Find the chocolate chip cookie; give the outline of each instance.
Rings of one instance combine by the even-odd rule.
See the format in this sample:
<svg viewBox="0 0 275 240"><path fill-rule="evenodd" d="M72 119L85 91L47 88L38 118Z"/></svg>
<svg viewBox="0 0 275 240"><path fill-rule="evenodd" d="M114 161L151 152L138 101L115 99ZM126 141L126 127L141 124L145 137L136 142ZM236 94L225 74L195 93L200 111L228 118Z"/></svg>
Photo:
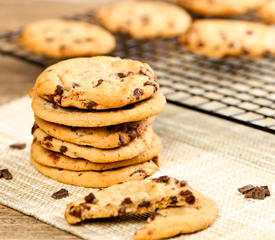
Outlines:
<svg viewBox="0 0 275 240"><path fill-rule="evenodd" d="M191 18L185 10L175 5L168 3L156 1L137 1L133 2L127 1L114 3L100 7L96 12L97 19L108 29L112 32L117 33L129 34L131 36L138 39L145 38L154 38L159 37L164 38L177 36L187 30L191 22Z"/></svg>
<svg viewBox="0 0 275 240"><path fill-rule="evenodd" d="M96 25L84 22L58 19L45 19L28 25L24 28L20 37L20 43L34 53L40 54L51 57L58 58L82 56L90 56L109 53L114 49L116 44L114 36L110 33L101 27Z"/></svg>

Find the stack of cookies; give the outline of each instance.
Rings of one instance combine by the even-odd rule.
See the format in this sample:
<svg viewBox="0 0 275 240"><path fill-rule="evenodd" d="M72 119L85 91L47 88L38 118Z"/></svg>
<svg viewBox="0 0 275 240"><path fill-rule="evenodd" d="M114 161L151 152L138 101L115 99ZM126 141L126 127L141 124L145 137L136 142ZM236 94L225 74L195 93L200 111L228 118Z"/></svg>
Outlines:
<svg viewBox="0 0 275 240"><path fill-rule="evenodd" d="M165 97L160 93L156 76L148 64L137 61L115 57L102 57L78 58L62 61L49 67L40 74L30 94L32 98L32 106L35 116L35 123L32 129L34 139L31 150L31 163L41 173L60 182L85 187L107 187L115 184L133 180L139 180L151 175L158 169L160 161L159 156L162 146L160 140L151 127L154 120L154 116L162 111L166 103Z"/></svg>

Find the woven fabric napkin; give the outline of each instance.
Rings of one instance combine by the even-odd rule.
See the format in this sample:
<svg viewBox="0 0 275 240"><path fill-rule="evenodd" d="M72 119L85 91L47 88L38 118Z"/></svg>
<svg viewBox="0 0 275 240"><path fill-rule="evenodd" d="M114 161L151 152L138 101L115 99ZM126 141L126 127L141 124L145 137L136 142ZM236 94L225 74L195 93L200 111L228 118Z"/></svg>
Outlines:
<svg viewBox="0 0 275 240"><path fill-rule="evenodd" d="M154 124L154 129L162 138L164 145L162 156L163 163L160 170L153 176L168 175L187 180L191 186L215 200L219 207L219 215L215 223L209 229L193 234L181 235L174 239L260 239L271 240L275 239L275 214L274 210L275 204L274 196L275 192L275 136L261 131L252 129L244 126L172 105L168 105L163 113L159 116ZM71 226L65 221L63 216L66 204L90 192L92 190L59 183L40 174L29 164L30 145L32 138L30 131L33 121L33 115L28 97L24 97L1 107L0 112L0 169L8 168L13 175L13 180L0 179L0 202L5 205L37 218L42 221L69 232L85 239L101 240L131 239L136 229L140 228L145 222L146 216L116 218L103 220L94 220L78 226ZM262 200L253 200L245 199L236 189L246 184L269 185L272 196ZM51 199L51 194L63 187L71 193L69 197L58 200ZM16 142L27 142L27 148L23 150L10 149L8 145Z"/></svg>

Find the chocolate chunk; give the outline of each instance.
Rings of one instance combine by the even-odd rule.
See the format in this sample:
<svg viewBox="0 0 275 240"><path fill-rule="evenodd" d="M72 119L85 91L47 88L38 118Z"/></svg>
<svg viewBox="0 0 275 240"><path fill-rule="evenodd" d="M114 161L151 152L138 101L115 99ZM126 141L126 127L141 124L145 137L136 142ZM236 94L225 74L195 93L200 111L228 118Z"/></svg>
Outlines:
<svg viewBox="0 0 275 240"><path fill-rule="evenodd" d="M60 152L63 153L67 152L68 148L65 146L61 146L60 148Z"/></svg>
<svg viewBox="0 0 275 240"><path fill-rule="evenodd" d="M125 141L123 137L120 135L119 136L119 146L121 146L125 145Z"/></svg>
<svg viewBox="0 0 275 240"><path fill-rule="evenodd" d="M170 204L176 204L178 201L176 196L174 196L170 198Z"/></svg>
<svg viewBox="0 0 275 240"><path fill-rule="evenodd" d="M54 38L50 37L48 37L44 39L46 40L44 41L49 42L53 42Z"/></svg>
<svg viewBox="0 0 275 240"><path fill-rule="evenodd" d="M56 164L60 158L61 157L56 154L57 153L52 153L48 155L50 156L48 157L51 157L54 161Z"/></svg>
<svg viewBox="0 0 275 240"><path fill-rule="evenodd" d="M77 88L81 86L77 83L72 83L72 87L75 88Z"/></svg>
<svg viewBox="0 0 275 240"><path fill-rule="evenodd" d="M85 203L81 203L80 206L85 209L88 210L90 210L90 206Z"/></svg>
<svg viewBox="0 0 275 240"><path fill-rule="evenodd" d="M158 89L157 83L156 85L155 83L148 81L147 80L144 84L144 86L153 86L154 90L155 93Z"/></svg>
<svg viewBox="0 0 275 240"><path fill-rule="evenodd" d="M180 181L178 179L174 178L175 185L176 183L177 185Z"/></svg>
<svg viewBox="0 0 275 240"><path fill-rule="evenodd" d="M149 16L148 15L144 15L141 17L141 21L143 25L145 25L149 24L150 20Z"/></svg>
<svg viewBox="0 0 275 240"><path fill-rule="evenodd" d="M13 149L16 149L21 150L25 148L26 146L26 144L24 143L13 143L15 144L11 144L9 147Z"/></svg>
<svg viewBox="0 0 275 240"><path fill-rule="evenodd" d="M58 85L56 86L55 95L62 95L64 91L64 88L60 85Z"/></svg>
<svg viewBox="0 0 275 240"><path fill-rule="evenodd" d="M140 99L140 96L143 95L143 90L139 88L136 88L133 93L133 95L137 98L135 99Z"/></svg>
<svg viewBox="0 0 275 240"><path fill-rule="evenodd" d="M58 107L59 106L55 103L52 103L52 108L57 109Z"/></svg>
<svg viewBox="0 0 275 240"><path fill-rule="evenodd" d="M95 199L95 195L92 193L91 193L85 197L86 204L87 203L92 203Z"/></svg>
<svg viewBox="0 0 275 240"><path fill-rule="evenodd" d="M125 207L123 207L119 209L118 214L118 215L122 215L126 214L126 210Z"/></svg>
<svg viewBox="0 0 275 240"><path fill-rule="evenodd" d="M52 141L53 139L53 137L49 135L48 134L45 138L44 136L44 140L47 141Z"/></svg>
<svg viewBox="0 0 275 240"><path fill-rule="evenodd" d="M88 42L90 42L94 40L93 38L89 37L88 36L85 40Z"/></svg>
<svg viewBox="0 0 275 240"><path fill-rule="evenodd" d="M206 45L202 42L198 42L197 46L200 47L204 47Z"/></svg>
<svg viewBox="0 0 275 240"><path fill-rule="evenodd" d="M261 188L263 188L265 192L265 196L270 196L271 195L269 190L268 186L261 186Z"/></svg>
<svg viewBox="0 0 275 240"><path fill-rule="evenodd" d="M146 171L142 169L139 169L130 174L130 177L137 173L141 173L142 174L147 175Z"/></svg>
<svg viewBox="0 0 275 240"><path fill-rule="evenodd" d="M260 187L253 187L255 188L251 190L248 192L244 194L245 198L249 198L263 200L265 197L265 189Z"/></svg>
<svg viewBox="0 0 275 240"><path fill-rule="evenodd" d="M238 188L238 191L243 194L247 193L255 188L254 186L250 184L251 185L247 185L240 188Z"/></svg>
<svg viewBox="0 0 275 240"><path fill-rule="evenodd" d="M4 178L6 180L11 180L13 177L11 173L10 173L8 169L4 169L0 170L0 178Z"/></svg>
<svg viewBox="0 0 275 240"><path fill-rule="evenodd" d="M52 148L53 147L52 143L48 142L44 143L43 144L48 148Z"/></svg>
<svg viewBox="0 0 275 240"><path fill-rule="evenodd" d="M104 80L103 79L99 79L96 85L94 86L97 87L102 84Z"/></svg>
<svg viewBox="0 0 275 240"><path fill-rule="evenodd" d="M195 201L195 197L193 195L191 195L189 196L184 200L189 204L193 204Z"/></svg>
<svg viewBox="0 0 275 240"><path fill-rule="evenodd" d="M79 207L75 207L71 212L70 210L70 215L75 216L73 217L81 218L81 208Z"/></svg>
<svg viewBox="0 0 275 240"><path fill-rule="evenodd" d="M60 51L63 52L66 50L67 46L65 45L60 45L59 48Z"/></svg>
<svg viewBox="0 0 275 240"><path fill-rule="evenodd" d="M92 109L98 105L98 104L92 101L90 101L85 104L88 109Z"/></svg>
<svg viewBox="0 0 275 240"><path fill-rule="evenodd" d="M117 75L121 78L123 78L127 76L125 73L117 73Z"/></svg>
<svg viewBox="0 0 275 240"><path fill-rule="evenodd" d="M127 132L128 135L131 140L135 139L137 137L137 133L135 129L133 128L129 128L129 130Z"/></svg>
<svg viewBox="0 0 275 240"><path fill-rule="evenodd" d="M121 205L125 205L133 203L132 202L132 201L130 197L126 197L121 203Z"/></svg>
<svg viewBox="0 0 275 240"><path fill-rule="evenodd" d="M31 129L31 134L33 134L37 128L39 128L37 124L35 122Z"/></svg>
<svg viewBox="0 0 275 240"><path fill-rule="evenodd" d="M150 216L150 220L154 220L156 216L161 215L157 212L155 212Z"/></svg>
<svg viewBox="0 0 275 240"><path fill-rule="evenodd" d="M62 188L60 190L52 194L51 197L55 199L61 199L66 197L69 196L69 193L66 189Z"/></svg>
<svg viewBox="0 0 275 240"><path fill-rule="evenodd" d="M180 182L180 187L185 187L187 185L187 181L183 180Z"/></svg>
<svg viewBox="0 0 275 240"><path fill-rule="evenodd" d="M192 195L192 192L189 190L184 190L186 191L181 191L180 194L181 196L185 196Z"/></svg>
<svg viewBox="0 0 275 240"><path fill-rule="evenodd" d="M170 179L170 177L168 176L162 176L158 178L155 178L152 180L158 183L168 183Z"/></svg>
<svg viewBox="0 0 275 240"><path fill-rule="evenodd" d="M149 207L150 206L150 202L149 201L145 201L145 200L141 202L138 206L139 207Z"/></svg>

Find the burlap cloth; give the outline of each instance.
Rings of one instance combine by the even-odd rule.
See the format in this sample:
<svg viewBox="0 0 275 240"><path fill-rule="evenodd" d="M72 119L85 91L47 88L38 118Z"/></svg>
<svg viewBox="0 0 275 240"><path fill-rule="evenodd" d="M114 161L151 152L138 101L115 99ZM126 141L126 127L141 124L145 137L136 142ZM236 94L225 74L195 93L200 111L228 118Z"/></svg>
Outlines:
<svg viewBox="0 0 275 240"><path fill-rule="evenodd" d="M214 199L219 205L219 215L217 221L208 229L194 234L182 235L175 239L275 239L275 201L273 196L269 197L264 200L248 200L238 193L237 188L247 184L264 185L269 185L272 195L275 194L274 184L275 160L275 136L267 133L189 110L170 105L168 105L165 110L157 119L154 125L155 130L162 138L164 145L164 149L162 153L163 164L155 176L165 174L188 180L191 186ZM0 202L5 205L37 218L56 227L67 231L86 239L131 239L135 231L144 224L146 216L117 218L109 220L92 221L78 226L71 226L64 220L63 215L66 204L91 191L90 189L61 184L43 176L30 166L29 161L30 144L32 139L30 129L33 123L33 114L30 107L30 99L24 97L0 108L0 168L9 168L14 178L9 181L0 178ZM69 190L70 196L64 199L58 200L51 199L51 194L63 187ZM28 147L24 150L11 150L8 145L15 142L26 142Z"/></svg>

